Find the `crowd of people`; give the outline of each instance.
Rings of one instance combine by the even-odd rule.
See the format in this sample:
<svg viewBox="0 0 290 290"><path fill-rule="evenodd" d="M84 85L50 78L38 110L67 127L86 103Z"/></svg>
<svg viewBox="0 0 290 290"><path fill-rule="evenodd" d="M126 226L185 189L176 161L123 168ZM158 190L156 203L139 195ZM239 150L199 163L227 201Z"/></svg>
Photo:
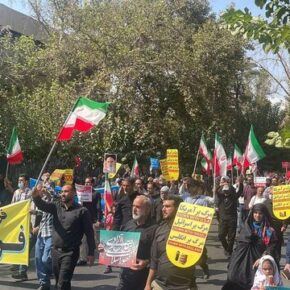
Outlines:
<svg viewBox="0 0 290 290"><path fill-rule="evenodd" d="M31 210L30 252L35 245L35 264L40 289L47 290L51 288L51 276L55 279L57 289L71 289L71 280L76 266L93 265L96 251L103 252L104 246L100 243L98 233L100 229L135 232L140 232L140 240L135 263L129 268L121 268L118 290L193 290L198 289L195 276L195 266L200 266L204 274L203 279L209 279L210 271L207 261L207 251L206 246L196 265L186 268L177 267L170 262L166 253L166 242L179 205L183 201L188 203L215 208L218 222L218 238L224 251L225 258L229 259L227 279L222 289L262 290L267 286L282 286L280 275L281 248L284 242L283 235L287 227L287 221L281 221L273 215L272 190L273 186L284 184L285 180L273 176L268 178L265 186L255 186L253 176L248 174L244 179L241 175L233 182L227 175L216 179L213 193L206 190L203 181L184 176L180 183L173 181L169 182L160 177L133 177L118 178L119 190L113 193L113 203L106 216L104 214L102 195L96 190L95 178L91 177L85 178L83 184L93 186L92 202L77 203L74 185L63 185L60 193L56 194L49 173L45 173L40 184L33 189L29 189L29 177L22 173L18 179L18 188L15 192L10 181L0 175L0 206L32 198ZM27 281L27 266L13 265L11 269L13 278L20 281ZM290 241L287 244L285 272L290 272ZM112 268L109 264L104 273L112 273Z"/></svg>

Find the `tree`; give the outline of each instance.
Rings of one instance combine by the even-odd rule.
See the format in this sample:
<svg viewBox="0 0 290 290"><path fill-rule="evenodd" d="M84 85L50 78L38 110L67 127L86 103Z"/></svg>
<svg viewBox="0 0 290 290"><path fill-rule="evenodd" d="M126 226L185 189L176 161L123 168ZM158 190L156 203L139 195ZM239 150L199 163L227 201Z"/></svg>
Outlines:
<svg viewBox="0 0 290 290"><path fill-rule="evenodd" d="M242 89L245 85L245 75L249 68L249 64L245 55L246 41L221 28L208 12L208 2L202 1L129 0L131 1L94 1L90 4L79 4L80 1L45 1L45 7L34 5L38 16L51 26L47 26L50 37L42 47L38 47L30 38L24 37L11 41L9 37L1 39L4 44L0 47L6 55L0 67L0 78L3 82L0 88L0 94L5 102L7 110L0 114L0 121L8 137L10 128L3 124L12 126L16 123L19 128L19 134L23 141L27 159L33 162L43 160L77 96L83 95L97 101L111 101L109 113L100 125L87 134L73 138L70 142L59 144L54 156L53 165L60 161L69 166L73 166L73 157L79 154L85 164L100 165L103 154L108 151L118 153L118 158L125 158L129 164L136 156L141 163L147 163L149 157L159 152L165 153L167 148L179 148L183 172L192 172L195 152L203 130L210 139L217 130L221 133L228 144L242 137L241 142L246 142L251 120L246 118L245 106L251 107L253 96ZM6 139L2 138L0 145L3 153ZM241 120L246 120L242 129ZM267 133L261 130L261 134Z"/></svg>

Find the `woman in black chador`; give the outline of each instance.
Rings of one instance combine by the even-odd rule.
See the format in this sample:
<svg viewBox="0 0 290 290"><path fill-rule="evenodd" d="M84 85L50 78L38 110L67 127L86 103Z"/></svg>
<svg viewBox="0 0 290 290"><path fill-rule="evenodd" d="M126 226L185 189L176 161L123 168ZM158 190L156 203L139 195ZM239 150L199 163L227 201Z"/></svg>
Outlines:
<svg viewBox="0 0 290 290"><path fill-rule="evenodd" d="M262 256L267 254L272 256L276 260L277 260L275 247L277 238L274 230L271 225L272 222L271 217L264 204L256 204L252 209L240 234L237 241L237 245L231 257L228 268L228 276L226 284L223 286L222 290L232 289L239 290L250 290L253 284L255 274L259 261Z"/></svg>

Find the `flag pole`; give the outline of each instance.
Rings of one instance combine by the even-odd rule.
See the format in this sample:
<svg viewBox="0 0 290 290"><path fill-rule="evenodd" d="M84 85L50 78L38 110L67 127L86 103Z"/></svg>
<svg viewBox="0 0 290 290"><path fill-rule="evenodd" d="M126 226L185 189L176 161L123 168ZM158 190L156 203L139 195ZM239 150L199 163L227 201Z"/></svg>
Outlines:
<svg viewBox="0 0 290 290"><path fill-rule="evenodd" d="M193 172L192 177L195 178L195 174L197 165L197 161L199 156L199 148L196 156L196 158Z"/></svg>
<svg viewBox="0 0 290 290"><path fill-rule="evenodd" d="M215 180L216 178L216 160L215 151L214 153L214 165L213 180L213 198L215 199L216 184Z"/></svg>
<svg viewBox="0 0 290 290"><path fill-rule="evenodd" d="M6 173L5 172L5 177L8 178L9 164L9 162L7 162Z"/></svg>
<svg viewBox="0 0 290 290"><path fill-rule="evenodd" d="M42 167L36 182L35 186L37 186L37 185L39 182L43 173L48 162L57 144L57 141L58 137L57 137L52 146ZM74 104L71 110L62 127L62 129L67 122L71 116L76 103L77 103L80 98L80 96ZM58 135L59 137L59 134Z"/></svg>

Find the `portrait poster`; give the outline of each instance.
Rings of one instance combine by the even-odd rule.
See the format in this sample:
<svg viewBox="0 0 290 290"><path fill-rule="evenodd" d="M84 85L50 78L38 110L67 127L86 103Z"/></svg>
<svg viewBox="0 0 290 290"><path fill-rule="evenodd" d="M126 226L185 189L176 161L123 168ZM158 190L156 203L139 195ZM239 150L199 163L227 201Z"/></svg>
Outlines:
<svg viewBox="0 0 290 290"><path fill-rule="evenodd" d="M132 263L136 262L136 258L141 232L130 232L114 231L110 231L100 230L100 243L104 246L104 251L100 253L99 258L99 264L110 265L116 267L124 267L128 268L131 267Z"/></svg>
<svg viewBox="0 0 290 290"><path fill-rule="evenodd" d="M116 171L117 156L116 154L106 153L104 155L103 172L103 173L107 173L116 174L117 170Z"/></svg>

